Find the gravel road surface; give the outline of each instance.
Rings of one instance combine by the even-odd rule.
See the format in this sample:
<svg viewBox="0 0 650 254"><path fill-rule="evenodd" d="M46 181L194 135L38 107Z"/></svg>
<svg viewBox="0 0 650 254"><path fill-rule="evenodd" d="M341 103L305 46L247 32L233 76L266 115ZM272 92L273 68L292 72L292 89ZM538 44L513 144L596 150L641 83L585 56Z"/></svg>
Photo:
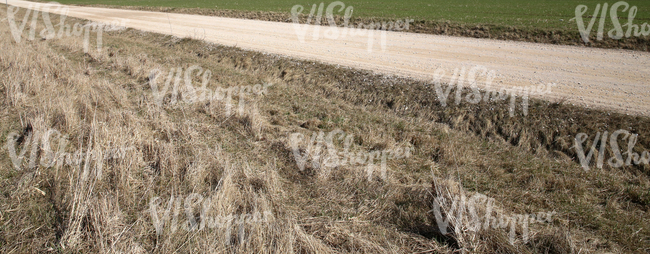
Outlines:
<svg viewBox="0 0 650 254"><path fill-rule="evenodd" d="M581 47L444 36L387 31L348 29L338 28L339 37L332 36L335 29L319 26L181 14L71 6L66 6L68 16L106 23L120 21L127 27L145 31L204 40L219 44L263 52L369 70L376 72L433 81L436 70L443 81L448 82L456 69L469 71L473 67L479 65L496 72L492 87L523 87L554 83L550 93L536 96L552 100L564 99L570 103L587 107L602 108L631 114L650 115L650 53L646 52ZM9 5L27 8L48 8L50 13L63 14L64 9L50 4L38 4L26 1L9 0ZM486 86L479 76L477 86ZM58 24L58 19L53 19L51 23ZM16 20L19 26L22 20ZM288 12L292 6L287 6Z"/></svg>

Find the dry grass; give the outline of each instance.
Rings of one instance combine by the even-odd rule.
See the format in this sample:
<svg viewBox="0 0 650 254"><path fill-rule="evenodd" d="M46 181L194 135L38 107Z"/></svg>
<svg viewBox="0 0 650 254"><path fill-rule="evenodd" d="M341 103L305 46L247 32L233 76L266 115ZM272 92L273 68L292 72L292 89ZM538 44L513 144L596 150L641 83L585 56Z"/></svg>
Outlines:
<svg viewBox="0 0 650 254"><path fill-rule="evenodd" d="M104 50L84 54L80 37L14 43L7 26L2 26L0 41L0 141L4 146L11 131L25 135L55 129L69 136L68 152L90 145L107 150L116 146L134 146L135 150L122 159L105 161L101 173L96 165L45 167L14 169L5 147L0 152L0 249L3 253L28 252L118 252L356 253L459 252L499 253L644 252L650 247L647 214L650 197L647 167L584 171L571 158L569 138L579 132L593 133L600 128L631 128L642 137L649 135L647 119L595 111L538 101L532 102L529 116L509 118L506 103L451 106L441 109L427 94L430 84L280 57L132 30L104 32ZM529 242L508 243L507 230L501 229L470 235L439 235L431 210L435 195L432 175L447 179L446 185L493 197L502 209L512 215L556 211L556 220L532 228ZM411 158L389 161L388 179L368 179L359 167L344 166L336 168L327 176L299 171L290 149L288 135L297 132L310 136L313 131L329 131L339 128L355 136L355 151L369 151L378 147L414 146L415 150ZM157 107L147 81L151 69L187 68L196 64L213 72L213 79L225 86L250 85L265 82L274 84L267 95L253 98L244 114L225 116L223 104L215 103ZM230 233L223 229L207 229L191 232L166 226L162 234L156 234L149 202L159 196L162 201L159 210L166 208L171 197L185 198L194 192L212 200L207 210L211 217L270 211L273 219L264 223L236 225ZM647 139L640 139L639 148L650 147ZM178 218L187 218L183 208Z"/></svg>

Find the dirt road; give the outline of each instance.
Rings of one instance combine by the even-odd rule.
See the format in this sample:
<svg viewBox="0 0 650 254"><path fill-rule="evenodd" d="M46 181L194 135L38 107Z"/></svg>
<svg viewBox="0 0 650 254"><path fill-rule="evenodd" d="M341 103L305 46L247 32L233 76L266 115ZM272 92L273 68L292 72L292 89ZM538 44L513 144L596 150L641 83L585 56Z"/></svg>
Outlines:
<svg viewBox="0 0 650 254"><path fill-rule="evenodd" d="M443 81L448 81L455 69L464 67L468 70L479 64L497 73L492 86L530 86L542 84L556 83L550 93L542 96L551 100L564 99L571 103L588 107L605 108L632 114L650 115L650 53L621 50L603 49L455 37L385 31L366 31L338 28L339 36L335 39L328 27L261 21L167 13L69 6L68 16L108 23L120 19L126 19L125 26L136 29L158 33L204 40L219 44L335 64L374 71L380 73L411 77L430 81L434 79L434 73L444 71ZM35 9L49 6L49 13L64 14L63 10L55 8L48 4L37 4L25 1L9 0L9 5ZM287 6L288 12L293 6Z"/></svg>

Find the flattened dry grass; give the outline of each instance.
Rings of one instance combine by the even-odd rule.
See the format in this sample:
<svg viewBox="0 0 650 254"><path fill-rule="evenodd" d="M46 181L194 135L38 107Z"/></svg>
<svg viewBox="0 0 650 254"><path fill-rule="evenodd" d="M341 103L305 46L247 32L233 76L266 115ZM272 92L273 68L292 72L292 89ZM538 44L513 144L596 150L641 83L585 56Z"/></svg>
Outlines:
<svg viewBox="0 0 650 254"><path fill-rule="evenodd" d="M38 132L52 128L70 136L69 152L84 144L106 149L116 146L132 146L137 148L123 159L106 162L100 175L83 179L77 166L15 170L5 148L0 151L0 251L5 252L140 252L336 253L343 252L385 253L470 251L485 253L643 252L649 247L648 218L648 167L584 171L572 158L571 141L576 133L624 128L648 137L648 119L583 109L562 104L532 101L528 116L508 117L508 103L450 105L442 109L434 99L430 84L400 78L379 76L358 70L342 68L131 30L104 33L104 50L83 53L80 37L14 43L7 26L2 26L0 42L0 142L5 146L9 132ZM448 179L449 186L461 184L466 191L485 194L510 213L523 214L556 211L553 223L534 225L529 243L508 244L507 230L493 230L459 242L457 235L440 235L431 211L433 199L432 176ZM415 148L410 158L388 161L388 179L368 179L360 167L340 166L327 175L299 171L289 145L288 134L299 132L308 137L314 132L338 129L355 136L355 151L408 146ZM221 86L251 85L264 82L274 84L267 95L252 98L244 114L225 116L223 104L215 103L157 107L147 83L151 69L187 68L194 64L210 70ZM241 242L234 230L229 237L224 230L210 229L193 232L167 229L159 236L152 222L149 201L160 196L164 206L171 196L187 197L191 192L215 198L209 210L212 216L270 211L273 219L268 223L244 224L245 239ZM639 139L639 149L650 147L647 139Z"/></svg>

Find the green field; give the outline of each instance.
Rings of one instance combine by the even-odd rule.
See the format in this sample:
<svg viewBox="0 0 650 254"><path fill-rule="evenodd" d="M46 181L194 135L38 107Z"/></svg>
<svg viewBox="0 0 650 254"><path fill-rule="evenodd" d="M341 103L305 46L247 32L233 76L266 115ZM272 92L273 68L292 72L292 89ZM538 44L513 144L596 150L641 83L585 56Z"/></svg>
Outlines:
<svg viewBox="0 0 650 254"><path fill-rule="evenodd" d="M596 0L553 0L549 1L489 0L480 1L476 0L406 0L402 1L388 0L364 1L356 0L343 1L347 6L354 6L354 17L376 17L402 19L407 17L419 20L444 21L466 24L486 24L524 28L536 28L556 30L577 30L576 22L569 20L574 17L574 12L577 5L584 4L590 8L585 16L592 15L597 4L605 2ZM81 0L59 0L63 4L141 6L171 7L184 8L201 8L254 11L290 12L292 6L299 4L305 6L303 13L308 13L312 4L320 4L320 1L263 0L193 0L189 1L171 0L105 0L101 1ZM641 25L650 20L650 3L646 1L633 0L626 2L633 6L637 6L638 10L634 24ZM620 8L621 23L627 22L627 12L623 13ZM607 28L611 26L608 12ZM332 1L324 2L326 7ZM617 1L609 1L610 6ZM593 26L595 32L598 23Z"/></svg>

